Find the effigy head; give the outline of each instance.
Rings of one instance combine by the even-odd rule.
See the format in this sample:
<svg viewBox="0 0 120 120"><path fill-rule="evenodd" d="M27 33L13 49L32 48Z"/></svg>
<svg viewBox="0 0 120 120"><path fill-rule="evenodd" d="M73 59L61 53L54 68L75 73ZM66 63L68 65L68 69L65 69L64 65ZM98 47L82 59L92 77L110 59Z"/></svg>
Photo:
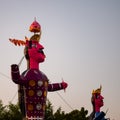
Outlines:
<svg viewBox="0 0 120 120"><path fill-rule="evenodd" d="M101 94L101 92L102 86L99 87L101 88L97 88L97 89L92 91L92 94Z"/></svg>
<svg viewBox="0 0 120 120"><path fill-rule="evenodd" d="M92 101L95 105L96 112L97 111L99 111L100 107L102 107L104 105L103 100L104 98L101 94L101 92L102 86L99 86L101 87L95 90L93 90L92 95Z"/></svg>
<svg viewBox="0 0 120 120"><path fill-rule="evenodd" d="M25 56L27 60L33 60L37 62L38 63L43 62L45 59L45 55L43 51L44 47L40 44L39 43L39 42L35 40L31 40L26 42L25 51L24 49Z"/></svg>
<svg viewBox="0 0 120 120"><path fill-rule="evenodd" d="M15 44L17 47L17 45L20 46L25 46L24 53L25 57L29 63L30 59L31 59L37 62L38 63L43 62L45 60L45 56L43 51L44 47L38 42L40 42L41 34L41 28L40 24L36 21L36 18L33 23L30 25L29 30L29 31L34 33L35 34L31 36L29 40L26 36L25 39L25 40L9 39L10 41L11 42Z"/></svg>

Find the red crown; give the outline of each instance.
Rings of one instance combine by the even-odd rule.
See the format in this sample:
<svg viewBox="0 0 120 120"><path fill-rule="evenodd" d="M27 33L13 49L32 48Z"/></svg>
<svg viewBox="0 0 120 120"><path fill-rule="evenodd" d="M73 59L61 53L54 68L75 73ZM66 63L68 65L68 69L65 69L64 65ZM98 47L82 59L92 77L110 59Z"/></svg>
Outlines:
<svg viewBox="0 0 120 120"><path fill-rule="evenodd" d="M36 33L41 31L41 26L40 25L36 20L36 18L33 23L30 25L29 30L31 32L32 32Z"/></svg>

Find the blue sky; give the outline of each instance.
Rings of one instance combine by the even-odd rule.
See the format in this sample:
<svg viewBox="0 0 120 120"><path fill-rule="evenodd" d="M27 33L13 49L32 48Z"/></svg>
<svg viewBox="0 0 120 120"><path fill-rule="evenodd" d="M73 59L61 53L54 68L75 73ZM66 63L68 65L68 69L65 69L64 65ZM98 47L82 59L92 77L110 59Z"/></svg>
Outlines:
<svg viewBox="0 0 120 120"><path fill-rule="evenodd" d="M120 111L119 113L120 105L119 103L120 99L120 95L119 93L120 89L119 85L120 85L120 34L120 0L63 0L22 0L18 1L14 0L1 0L0 9L1 18L0 25L1 26L0 33L0 41L1 39L0 50L1 59L0 66L0 98L4 104L8 104L10 102L17 103L17 86L11 80L10 65L14 63L18 64L23 55L23 47L16 47L7 40L10 38L24 39L24 36L30 37L33 34L28 31L30 25L33 21L35 16L42 27L42 33L41 44L45 47L44 51L46 55L46 59L44 63L40 64L40 70L44 72L49 78L51 83L57 82L61 82L63 78L69 85L65 92L60 90L59 93L68 103L74 109L81 109L79 108L84 107L89 111L89 115L92 110L91 102L90 102L92 90L97 88L102 84L102 93L104 97L104 105L101 110L105 111L109 108L108 114L106 115L112 119L119 120L120 118ZM48 98L52 103L55 109L62 106L62 110L68 112L72 110L59 96L56 92L48 93ZM26 60L23 60L20 68L21 74L26 68Z"/></svg>

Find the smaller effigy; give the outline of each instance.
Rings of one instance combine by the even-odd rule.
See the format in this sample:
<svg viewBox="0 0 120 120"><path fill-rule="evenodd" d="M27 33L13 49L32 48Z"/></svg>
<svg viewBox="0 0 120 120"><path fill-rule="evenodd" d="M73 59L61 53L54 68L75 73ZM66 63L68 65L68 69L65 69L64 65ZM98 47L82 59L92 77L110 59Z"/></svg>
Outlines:
<svg viewBox="0 0 120 120"><path fill-rule="evenodd" d="M89 115L89 120L108 120L109 118L106 119L105 117L106 113L105 113L102 111L100 111L100 108L105 105L104 104L103 100L105 98L101 95L101 91L102 87L101 85L100 88L97 89L92 91L91 103L92 103L93 110L90 116Z"/></svg>

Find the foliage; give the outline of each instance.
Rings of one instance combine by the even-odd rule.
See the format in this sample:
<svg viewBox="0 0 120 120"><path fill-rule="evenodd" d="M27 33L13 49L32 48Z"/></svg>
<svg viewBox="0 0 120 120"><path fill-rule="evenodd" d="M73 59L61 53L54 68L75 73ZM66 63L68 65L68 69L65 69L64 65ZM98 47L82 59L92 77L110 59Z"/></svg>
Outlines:
<svg viewBox="0 0 120 120"><path fill-rule="evenodd" d="M54 114L54 120L64 120L65 118L65 112L63 111L62 110L60 106Z"/></svg>
<svg viewBox="0 0 120 120"><path fill-rule="evenodd" d="M80 111L78 110L74 110L67 114L66 115L66 119L64 120L88 120L88 117L86 117L88 113L89 112L82 107Z"/></svg>
<svg viewBox="0 0 120 120"><path fill-rule="evenodd" d="M3 107L3 104L1 100L0 101L0 120L4 119L5 113L6 115L6 110L4 105Z"/></svg>
<svg viewBox="0 0 120 120"><path fill-rule="evenodd" d="M50 101L48 100L46 107L46 115L45 120L88 120L87 113L88 115L88 110L85 110L83 106L81 109L82 110L74 110L69 113L64 113L66 112L62 111L61 107L58 108L54 114L53 111L53 107Z"/></svg>
<svg viewBox="0 0 120 120"><path fill-rule="evenodd" d="M19 108L18 104L16 105L15 105L11 103L6 107L8 107L8 111L7 112L9 116L9 120L21 120L22 119L22 115Z"/></svg>
<svg viewBox="0 0 120 120"><path fill-rule="evenodd" d="M53 107L50 101L48 99L47 101L45 113L45 120L53 120Z"/></svg>
<svg viewBox="0 0 120 120"><path fill-rule="evenodd" d="M3 106L3 104L1 100L0 101L0 120L21 120L22 119L22 115L19 108L18 104L16 105L15 105L11 103L10 102L8 106Z"/></svg>
<svg viewBox="0 0 120 120"><path fill-rule="evenodd" d="M88 110L85 110L83 106L81 109L82 110L77 110L77 109L70 112L71 113L66 113L63 111L62 110L60 106L56 111L57 112L53 112L53 108L52 104L48 99L46 106L45 116L45 120L88 120L87 113L88 115ZM17 104L15 105L11 103L8 104L10 105L4 106L1 100L0 101L0 120L22 120L22 115L20 111L19 105Z"/></svg>

